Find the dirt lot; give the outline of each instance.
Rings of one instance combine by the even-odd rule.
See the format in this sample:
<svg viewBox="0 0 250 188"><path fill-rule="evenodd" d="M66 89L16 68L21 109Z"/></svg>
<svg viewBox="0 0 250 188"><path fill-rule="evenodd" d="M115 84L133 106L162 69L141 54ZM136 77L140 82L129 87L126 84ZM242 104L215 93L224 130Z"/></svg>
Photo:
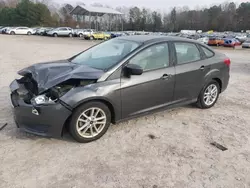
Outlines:
<svg viewBox="0 0 250 188"><path fill-rule="evenodd" d="M68 134L62 140L39 137L19 131L14 124L9 99L9 84L16 75L16 71L33 63L66 58L75 54L93 44L92 42L87 42L76 39L35 37L9 36L0 35L0 124L8 123L7 127L0 131L0 188L35 188L57 188L95 188L101 188L105 187L112 188L166 188L170 187L177 188L245 188L250 187L250 76L250 50L238 50L222 49L232 60L230 86L221 96L214 108L207 110L202 110L189 106L163 112L140 118L112 126L103 138L95 142L87 144L81 144L74 142ZM224 152L210 145L213 140L229 148ZM155 139L149 138L149 134L155 135Z"/></svg>

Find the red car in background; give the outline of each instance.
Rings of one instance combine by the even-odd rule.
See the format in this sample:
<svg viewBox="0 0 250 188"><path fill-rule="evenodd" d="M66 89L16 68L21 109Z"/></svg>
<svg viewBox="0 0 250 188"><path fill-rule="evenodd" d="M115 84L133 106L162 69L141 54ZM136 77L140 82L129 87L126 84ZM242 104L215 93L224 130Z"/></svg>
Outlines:
<svg viewBox="0 0 250 188"><path fill-rule="evenodd" d="M240 46L241 44L241 42L236 39L232 38L228 39L224 39L224 47L231 47Z"/></svg>

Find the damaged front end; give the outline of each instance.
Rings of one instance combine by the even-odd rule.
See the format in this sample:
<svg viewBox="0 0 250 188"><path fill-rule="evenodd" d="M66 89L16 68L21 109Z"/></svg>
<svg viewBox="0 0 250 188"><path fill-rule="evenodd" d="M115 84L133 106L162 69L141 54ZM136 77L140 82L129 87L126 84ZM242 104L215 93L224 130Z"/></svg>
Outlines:
<svg viewBox="0 0 250 188"><path fill-rule="evenodd" d="M11 85L12 94L11 94L13 99L18 96L18 98L22 100L27 104L32 104L34 107L38 105L45 105L54 104L59 101L61 97L73 88L78 87L83 87L87 85L92 84L96 82L96 80L89 80L71 79L63 82L44 91L40 93L39 92L38 85L36 81L32 78L31 74L27 74L20 79L13 81ZM12 100L13 106L17 106L16 102L18 102L16 100Z"/></svg>
<svg viewBox="0 0 250 188"><path fill-rule="evenodd" d="M61 100L62 96L75 88L82 88L84 91L84 87L97 81L104 73L103 71L81 65L71 63L66 60L53 62L36 64L23 69L18 72L22 77L13 81L10 85L11 95L11 100L14 107L13 110L14 117L17 127L21 128L28 132L44 136L60 137L65 123L72 113L72 107Z"/></svg>
<svg viewBox="0 0 250 188"><path fill-rule="evenodd" d="M65 81L50 88L40 93L39 92L38 85L34 79L30 75L26 75L19 79L15 80L11 83L10 87L11 91L11 100L14 107L13 110L14 117L17 127L23 129L24 131L32 133L37 135L53 137L61 137L63 132L63 128L65 123L72 113L72 109L59 99L71 89L78 87L82 87L91 84L97 81L95 80L88 80L72 79Z"/></svg>

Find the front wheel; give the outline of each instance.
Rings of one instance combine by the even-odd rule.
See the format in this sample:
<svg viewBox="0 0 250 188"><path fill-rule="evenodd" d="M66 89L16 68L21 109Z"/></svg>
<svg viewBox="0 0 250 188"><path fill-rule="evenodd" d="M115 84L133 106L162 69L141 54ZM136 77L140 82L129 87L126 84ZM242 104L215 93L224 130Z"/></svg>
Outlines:
<svg viewBox="0 0 250 188"><path fill-rule="evenodd" d="M54 37L58 37L58 34L56 33L53 34Z"/></svg>
<svg viewBox="0 0 250 188"><path fill-rule="evenodd" d="M203 109L207 109L213 107L217 101L219 96L220 91L220 87L218 83L216 81L212 81L204 87L201 92L198 99L197 103L198 107L199 107Z"/></svg>
<svg viewBox="0 0 250 188"><path fill-rule="evenodd" d="M11 35L15 35L15 32L13 31L10 32Z"/></svg>
<svg viewBox="0 0 250 188"><path fill-rule="evenodd" d="M80 106L74 111L70 122L69 129L71 134L75 140L81 143L85 143L90 142L96 140L100 138L105 134L109 127L111 122L111 114L109 109L104 103L98 102L90 102L84 104Z"/></svg>
<svg viewBox="0 0 250 188"><path fill-rule="evenodd" d="M31 32L28 32L27 35L31 35Z"/></svg>
<svg viewBox="0 0 250 188"><path fill-rule="evenodd" d="M69 37L72 38L73 36L72 32L71 34L70 32Z"/></svg>

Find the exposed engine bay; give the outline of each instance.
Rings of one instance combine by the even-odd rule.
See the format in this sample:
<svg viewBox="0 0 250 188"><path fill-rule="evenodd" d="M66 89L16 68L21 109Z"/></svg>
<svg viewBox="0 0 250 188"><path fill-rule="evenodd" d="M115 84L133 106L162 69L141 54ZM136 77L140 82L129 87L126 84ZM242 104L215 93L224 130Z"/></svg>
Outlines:
<svg viewBox="0 0 250 188"><path fill-rule="evenodd" d="M37 96L42 96L43 100L45 99L48 103L53 103L55 102L62 96L70 90L75 87L83 87L90 84L94 83L98 80L89 80L71 79L63 82L57 85L52 87L41 93L38 92L39 90L37 82L33 79L31 74L27 74L20 79L16 80L19 86L19 88L15 91L18 95L24 102L28 104L33 104L31 103L36 102L38 105L37 101L41 100L41 97L40 99L38 98L36 99Z"/></svg>

